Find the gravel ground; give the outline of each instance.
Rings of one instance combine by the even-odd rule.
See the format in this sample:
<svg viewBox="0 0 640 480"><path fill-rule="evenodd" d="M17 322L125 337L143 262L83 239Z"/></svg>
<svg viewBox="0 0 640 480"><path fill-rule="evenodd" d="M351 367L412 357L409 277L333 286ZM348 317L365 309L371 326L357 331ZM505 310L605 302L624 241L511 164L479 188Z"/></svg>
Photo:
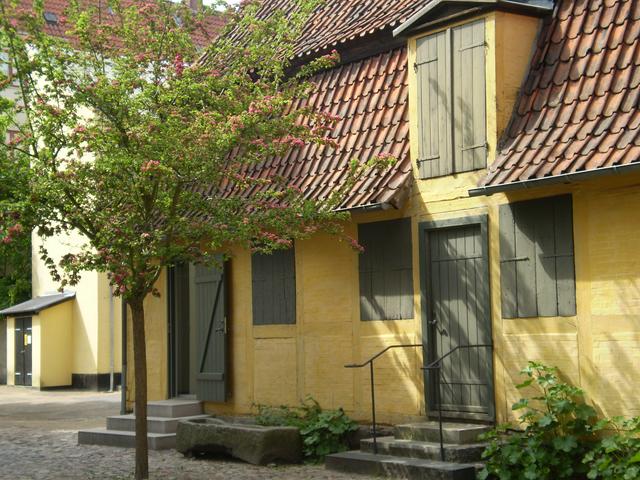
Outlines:
<svg viewBox="0 0 640 480"><path fill-rule="evenodd" d="M16 387L0 386L0 479L14 480L31 479L62 479L66 480L87 479L131 479L134 466L134 450L111 447L77 445L77 430L103 426L107 415L119 414L119 394L87 392L44 392ZM223 459L187 459L174 450L150 452L150 468L151 478L169 480L223 479L228 480L278 479L289 480L297 479L314 480L366 480L371 477L345 475L329 471L319 466L258 467Z"/></svg>

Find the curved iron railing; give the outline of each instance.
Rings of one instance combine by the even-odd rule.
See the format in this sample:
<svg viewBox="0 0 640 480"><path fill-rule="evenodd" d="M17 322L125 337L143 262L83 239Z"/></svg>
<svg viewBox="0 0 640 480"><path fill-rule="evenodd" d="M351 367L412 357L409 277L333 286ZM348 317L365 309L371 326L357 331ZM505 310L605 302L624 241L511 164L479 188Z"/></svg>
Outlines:
<svg viewBox="0 0 640 480"><path fill-rule="evenodd" d="M376 413L375 406L375 395L374 372L374 367L373 362L388 351L392 349L401 348L410 348L423 347L423 344L399 344L389 346L377 353L366 361L359 364L349 364L345 365L345 368L362 368L369 365L370 373L371 404L372 406L372 424L373 446L374 454L378 454L377 435Z"/></svg>
<svg viewBox="0 0 640 480"><path fill-rule="evenodd" d="M458 350L462 349L477 348L493 348L493 344L473 344L471 345L461 345L457 346L426 366L422 367L422 370L426 370L430 372L434 371L436 372L435 385L436 401L438 409L439 434L440 452L441 461L445 461L445 455L443 437L442 407L441 402L441 393L440 374L443 360Z"/></svg>

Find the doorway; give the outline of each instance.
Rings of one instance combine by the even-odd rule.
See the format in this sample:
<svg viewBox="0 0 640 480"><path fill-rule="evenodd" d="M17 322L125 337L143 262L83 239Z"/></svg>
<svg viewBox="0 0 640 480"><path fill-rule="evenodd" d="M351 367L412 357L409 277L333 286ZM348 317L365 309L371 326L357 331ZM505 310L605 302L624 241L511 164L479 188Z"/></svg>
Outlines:
<svg viewBox="0 0 640 480"><path fill-rule="evenodd" d="M28 386L32 385L32 317L21 317L15 319L15 385Z"/></svg>
<svg viewBox="0 0 640 480"><path fill-rule="evenodd" d="M445 356L440 363L440 371L425 371L425 387L430 412L441 410L444 417L492 421L495 415L493 384L492 339L489 288L487 216L480 216L420 224L420 247L422 286L423 326L425 349L425 363L429 364Z"/></svg>
<svg viewBox="0 0 640 480"><path fill-rule="evenodd" d="M227 341L228 337L227 324L226 277L224 265L219 266L211 266L180 264L171 269L169 275L169 397L183 397L218 402L225 402L227 395Z"/></svg>
<svg viewBox="0 0 640 480"><path fill-rule="evenodd" d="M179 264L173 268L170 274L170 287L172 291L170 310L170 346L169 350L170 370L170 397L190 397L195 395L195 383L192 366L195 365L195 342L194 338L196 333L190 296L190 264Z"/></svg>

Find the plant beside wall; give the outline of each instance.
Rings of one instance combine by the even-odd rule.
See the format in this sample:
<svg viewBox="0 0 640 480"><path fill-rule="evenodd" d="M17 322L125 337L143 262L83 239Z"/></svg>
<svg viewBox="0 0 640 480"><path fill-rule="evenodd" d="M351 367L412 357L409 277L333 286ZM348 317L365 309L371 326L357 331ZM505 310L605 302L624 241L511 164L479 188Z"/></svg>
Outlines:
<svg viewBox="0 0 640 480"><path fill-rule="evenodd" d="M348 450L348 435L358 429L357 423L348 417L342 408L335 410L323 410L317 401L308 396L298 407L280 406L276 407L261 405L257 405L258 413L256 420L259 425L268 426L292 426L299 429L303 440L303 453L307 461L316 462L322 461L329 454Z"/></svg>
<svg viewBox="0 0 640 480"><path fill-rule="evenodd" d="M612 480L616 479L629 480L640 479L640 417L625 419L621 417L615 417L611 420L605 419L600 421L596 427L616 432L603 438L586 454L583 460L584 464L590 467L586 478Z"/></svg>
<svg viewBox="0 0 640 480"><path fill-rule="evenodd" d="M517 389L534 388L539 394L520 400L513 405L512 409L521 413L519 419L523 429L515 430L511 424L501 425L484 436L490 443L482 455L487 466L477 475L480 480L489 479L512 480L521 479L541 480L572 479L640 479L640 418L625 420L621 418L598 420L596 411L584 402L582 389L560 381L557 369L534 362L530 362L522 372L527 378Z"/></svg>

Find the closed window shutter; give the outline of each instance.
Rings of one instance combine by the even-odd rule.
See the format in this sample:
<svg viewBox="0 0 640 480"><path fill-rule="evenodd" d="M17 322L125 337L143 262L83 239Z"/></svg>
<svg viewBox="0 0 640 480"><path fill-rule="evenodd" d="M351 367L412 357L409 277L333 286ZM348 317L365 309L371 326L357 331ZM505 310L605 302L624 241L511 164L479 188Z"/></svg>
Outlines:
<svg viewBox="0 0 640 480"><path fill-rule="evenodd" d="M517 318L517 282L516 267L517 259L515 247L515 221L512 209L510 205L501 205L499 211L501 280L501 306L503 318Z"/></svg>
<svg viewBox="0 0 640 480"><path fill-rule="evenodd" d="M452 173L451 152L451 110L450 73L449 36L447 30L417 40L416 64L419 135L418 166L420 179L446 175Z"/></svg>
<svg viewBox="0 0 640 480"><path fill-rule="evenodd" d="M483 20L457 26L451 30L452 40L453 94L454 152L454 172L462 172L485 168L487 152L486 137L486 95L485 62L485 24Z"/></svg>
<svg viewBox="0 0 640 480"><path fill-rule="evenodd" d="M502 302L502 314L504 318L516 318L562 316L572 316L576 314L572 208L571 196L560 196L545 199L514 203L500 207L501 290Z"/></svg>
<svg viewBox="0 0 640 480"><path fill-rule="evenodd" d="M279 250L269 254L253 254L252 259L252 290L253 324L258 325L287 324L295 324L296 308L295 275L295 253L293 248L286 250Z"/></svg>
<svg viewBox="0 0 640 480"><path fill-rule="evenodd" d="M366 249L359 257L360 296L361 320L389 320L413 318L413 288L412 265L411 228L410 218L405 219L370 223L359 225L359 243Z"/></svg>

